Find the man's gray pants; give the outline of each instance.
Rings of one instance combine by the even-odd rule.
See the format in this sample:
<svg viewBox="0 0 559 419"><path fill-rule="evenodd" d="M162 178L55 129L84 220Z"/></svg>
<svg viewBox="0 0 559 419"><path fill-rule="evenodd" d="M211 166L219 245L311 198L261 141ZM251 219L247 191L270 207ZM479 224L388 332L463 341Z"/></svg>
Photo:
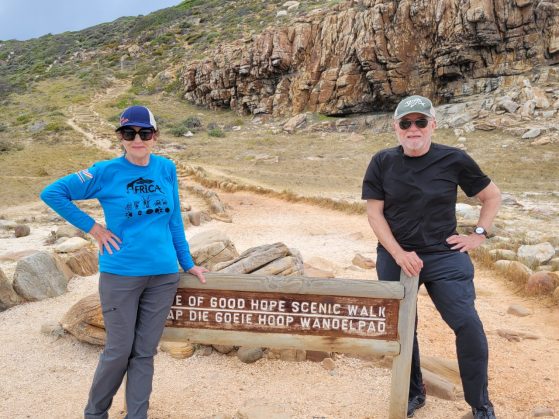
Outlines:
<svg viewBox="0 0 559 419"><path fill-rule="evenodd" d="M127 373L126 400L128 413L126 417L130 419L147 418L149 399L152 390L153 366L153 359L178 286L179 273L137 277L100 273L99 288L101 304L107 337L105 347L101 354L93 380L84 414L85 419L106 419L114 396L121 385L125 373Z"/></svg>

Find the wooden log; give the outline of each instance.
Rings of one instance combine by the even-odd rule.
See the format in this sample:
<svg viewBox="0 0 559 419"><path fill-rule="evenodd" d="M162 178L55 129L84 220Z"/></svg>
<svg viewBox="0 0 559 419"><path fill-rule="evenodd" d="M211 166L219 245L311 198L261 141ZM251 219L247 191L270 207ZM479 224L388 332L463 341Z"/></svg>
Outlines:
<svg viewBox="0 0 559 419"><path fill-rule="evenodd" d="M286 277L228 274L217 272L215 273L206 273L207 283L202 285L195 276L182 272L178 288L187 288L210 289L240 291L281 292L305 294L365 297L404 299L404 286L398 282L349 279L331 279L311 278L299 276Z"/></svg>

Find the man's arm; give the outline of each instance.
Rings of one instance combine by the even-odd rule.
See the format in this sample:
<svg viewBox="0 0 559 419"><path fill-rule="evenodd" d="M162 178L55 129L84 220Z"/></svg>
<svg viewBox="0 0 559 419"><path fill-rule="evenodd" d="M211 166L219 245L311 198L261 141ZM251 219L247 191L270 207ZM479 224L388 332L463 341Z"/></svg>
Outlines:
<svg viewBox="0 0 559 419"><path fill-rule="evenodd" d="M384 200L367 199L367 214L369 223L382 246L387 250L407 276L418 276L423 265L422 261L415 252L408 252L403 249L396 240L384 215L383 209L384 207Z"/></svg>
<svg viewBox="0 0 559 419"><path fill-rule="evenodd" d="M481 207L479 219L477 225L484 228L487 232L489 230L500 207L501 203L501 193L498 187L492 182L475 196L481 203ZM466 236L456 235L451 236L447 240L448 243L454 245L451 249L459 249L462 253L476 248L485 241L485 236L476 233L472 233Z"/></svg>

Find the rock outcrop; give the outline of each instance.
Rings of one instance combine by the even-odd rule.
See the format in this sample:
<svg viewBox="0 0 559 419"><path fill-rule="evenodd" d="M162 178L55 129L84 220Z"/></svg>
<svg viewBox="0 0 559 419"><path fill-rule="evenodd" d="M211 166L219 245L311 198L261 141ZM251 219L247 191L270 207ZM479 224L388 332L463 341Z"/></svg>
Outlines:
<svg viewBox="0 0 559 419"><path fill-rule="evenodd" d="M206 60L187 64L180 77L185 99L212 108L229 108L252 114L293 115L308 111L331 115L390 110L401 97L412 93L430 96L439 104L461 97L490 92L511 82L509 78L533 72L539 66L559 63L559 3L543 0L472 0L465 2L454 0L417 1L411 0L349 0L338 5L301 15L288 26L269 28L257 36L218 47ZM533 94L534 107L545 106L544 99Z"/></svg>

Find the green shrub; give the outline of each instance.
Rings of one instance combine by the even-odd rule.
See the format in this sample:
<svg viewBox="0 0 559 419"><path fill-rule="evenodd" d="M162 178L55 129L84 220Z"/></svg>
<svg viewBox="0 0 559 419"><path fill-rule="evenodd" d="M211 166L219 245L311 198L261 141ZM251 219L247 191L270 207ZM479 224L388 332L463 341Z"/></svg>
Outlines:
<svg viewBox="0 0 559 419"><path fill-rule="evenodd" d="M27 114L21 114L16 118L16 122L21 125L25 124L31 121L31 115Z"/></svg>
<svg viewBox="0 0 559 419"><path fill-rule="evenodd" d="M49 123L45 126L44 130L48 132L59 132L63 131L68 130L71 128L63 122L58 121L54 121Z"/></svg>
<svg viewBox="0 0 559 419"><path fill-rule="evenodd" d="M225 137L225 134L221 128L217 127L213 128L208 130L208 135L212 137Z"/></svg>
<svg viewBox="0 0 559 419"><path fill-rule="evenodd" d="M0 132L4 132L8 130L6 129L8 129L6 125L2 123L0 123Z"/></svg>

